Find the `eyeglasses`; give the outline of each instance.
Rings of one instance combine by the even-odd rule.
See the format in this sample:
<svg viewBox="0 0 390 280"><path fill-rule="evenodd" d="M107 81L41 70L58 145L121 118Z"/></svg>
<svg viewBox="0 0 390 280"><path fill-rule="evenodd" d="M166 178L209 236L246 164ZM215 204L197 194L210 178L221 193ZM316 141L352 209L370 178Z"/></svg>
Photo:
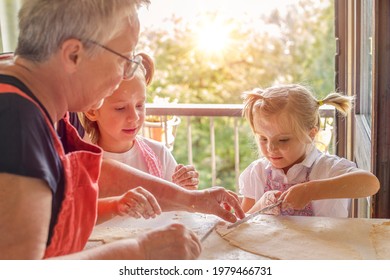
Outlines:
<svg viewBox="0 0 390 280"><path fill-rule="evenodd" d="M130 80L134 75L138 67L142 62L142 57L138 55L137 56L133 56L133 58L131 59L117 52L106 46L92 40L88 40L88 42L90 42L114 54L124 59L125 63L123 73L123 79L126 80Z"/></svg>

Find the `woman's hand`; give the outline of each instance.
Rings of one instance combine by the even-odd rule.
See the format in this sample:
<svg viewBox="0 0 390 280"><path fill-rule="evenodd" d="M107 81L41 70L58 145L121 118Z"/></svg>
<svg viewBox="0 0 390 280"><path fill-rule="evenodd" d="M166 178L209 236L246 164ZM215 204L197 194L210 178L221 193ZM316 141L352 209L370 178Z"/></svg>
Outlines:
<svg viewBox="0 0 390 280"><path fill-rule="evenodd" d="M237 194L222 187L213 187L208 189L196 192L196 199L195 204L191 206L193 209L192 211L203 213L212 214L217 216L229 222L233 222L237 221L237 217L241 219L246 216L240 205L239 200Z"/></svg>
<svg viewBox="0 0 390 280"><path fill-rule="evenodd" d="M123 195L118 197L117 204L117 209L118 215L125 216L130 216L136 218L140 218L142 217L146 219L153 218L161 214L161 209L155 197L148 191L141 187L136 188L128 191Z"/></svg>
<svg viewBox="0 0 390 280"><path fill-rule="evenodd" d="M181 164L178 164L175 169L175 171L173 175L172 176L172 182L186 189L190 190L194 190L198 189L199 179L199 174L195 168L195 167L191 165L187 165L185 166Z"/></svg>
<svg viewBox="0 0 390 280"><path fill-rule="evenodd" d="M195 233L189 230L180 224L172 224L168 226L160 229L154 230L140 236L137 240L141 251L146 259L156 260L157 259L172 259L176 260L181 259L194 259L198 258L201 252L201 244Z"/></svg>
<svg viewBox="0 0 390 280"><path fill-rule="evenodd" d="M263 194L263 195L248 212L249 213L253 213L273 204L277 203L282 193L279 191L268 191ZM280 215L280 206L272 209L268 211L265 211L264 214L275 215L277 216Z"/></svg>

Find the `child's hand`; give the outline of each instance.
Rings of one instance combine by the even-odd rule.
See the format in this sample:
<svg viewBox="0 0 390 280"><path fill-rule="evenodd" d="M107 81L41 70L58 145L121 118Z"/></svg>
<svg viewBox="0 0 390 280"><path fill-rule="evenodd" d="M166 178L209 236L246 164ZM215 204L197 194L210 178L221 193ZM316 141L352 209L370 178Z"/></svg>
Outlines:
<svg viewBox="0 0 390 280"><path fill-rule="evenodd" d="M248 212L249 213L253 213L266 207L276 203L279 199L281 192L279 191L268 191L263 194L263 195ZM264 214L275 215L277 216L280 215L280 206L272 209L268 211L264 212Z"/></svg>
<svg viewBox="0 0 390 280"><path fill-rule="evenodd" d="M300 210L304 209L307 204L311 202L310 195L310 188L308 188L309 181L308 182L302 183L294 185L284 192L282 194L280 197L283 201L283 209L289 209Z"/></svg>
<svg viewBox="0 0 390 280"><path fill-rule="evenodd" d="M128 191L123 195L118 197L117 206L118 215L125 216L127 215L136 218L142 217L146 219L153 218L161 214L161 209L157 201L153 195L142 187L138 187Z"/></svg>
<svg viewBox="0 0 390 280"><path fill-rule="evenodd" d="M196 170L194 166L190 165L185 166L181 164L178 164L175 169L175 171L173 175L172 176L172 182L187 189L192 190L196 190L198 187L199 179L199 174Z"/></svg>

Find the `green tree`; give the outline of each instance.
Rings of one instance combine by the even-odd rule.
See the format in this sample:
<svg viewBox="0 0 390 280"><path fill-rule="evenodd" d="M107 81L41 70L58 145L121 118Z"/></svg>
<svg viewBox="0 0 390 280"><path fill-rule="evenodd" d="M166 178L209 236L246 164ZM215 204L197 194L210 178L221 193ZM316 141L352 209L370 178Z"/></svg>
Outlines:
<svg viewBox="0 0 390 280"><path fill-rule="evenodd" d="M20 6L20 0L0 0L0 50L1 52L5 51L9 52L10 51L14 51L16 47L17 40L18 34L17 21L18 23L17 17L17 13Z"/></svg>
<svg viewBox="0 0 390 280"><path fill-rule="evenodd" d="M138 48L148 52L154 57L156 64L156 73L154 81L149 89L148 100L151 101L155 95L176 99L181 103L242 103L241 94L245 91L257 87L267 87L277 83L303 83L310 86L321 97L334 90L334 56L335 50L333 13L334 9L332 0L325 4L321 1L309 0L301 0L286 8L284 14L276 10L266 16L246 19L223 18L224 24L230 31L230 43L218 53L206 53L197 47L196 30L206 19L210 22L221 21L221 15L214 13L199 16L196 22L188 22L177 16L165 19L173 28L146 30L141 36ZM233 131L231 120L219 118L215 120L216 133L217 183L231 189L235 188ZM209 118L194 118L192 124L194 164L201 173L201 187L209 187L211 184ZM257 151L248 125L244 120L240 120L240 171L257 157ZM175 145L174 154L178 162L187 162L187 138L184 124L178 130Z"/></svg>

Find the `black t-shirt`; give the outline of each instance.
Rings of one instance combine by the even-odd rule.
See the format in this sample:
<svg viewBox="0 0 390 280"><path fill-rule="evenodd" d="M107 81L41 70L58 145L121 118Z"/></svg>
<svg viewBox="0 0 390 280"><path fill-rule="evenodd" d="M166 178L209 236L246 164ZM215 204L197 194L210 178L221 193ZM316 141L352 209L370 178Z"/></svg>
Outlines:
<svg viewBox="0 0 390 280"><path fill-rule="evenodd" d="M52 136L42 113L32 102L14 93L2 93L0 96L0 173L8 173L41 179L47 183L53 194L52 207L52 211L48 243L49 244L63 198L64 192L64 176L62 163L55 148ZM47 112L26 86L20 81L13 77L5 75L0 75L0 83L13 85L34 99L44 110L46 115L50 118Z"/></svg>

